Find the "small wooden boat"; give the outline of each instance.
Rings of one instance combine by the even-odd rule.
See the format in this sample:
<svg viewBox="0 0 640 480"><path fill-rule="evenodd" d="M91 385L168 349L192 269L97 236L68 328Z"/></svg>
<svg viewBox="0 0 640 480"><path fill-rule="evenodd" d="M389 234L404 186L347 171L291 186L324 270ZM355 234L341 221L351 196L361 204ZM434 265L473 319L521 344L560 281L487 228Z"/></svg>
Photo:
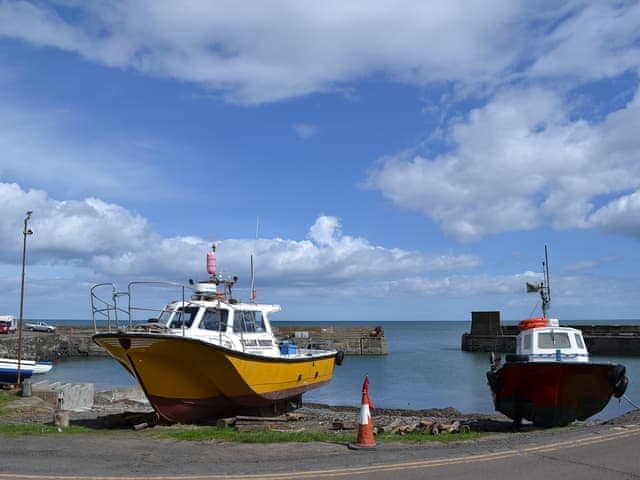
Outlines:
<svg viewBox="0 0 640 480"><path fill-rule="evenodd" d="M208 257L208 272L211 276L209 281L194 283L189 287L180 286L183 298L169 303L153 321L135 325L131 320L135 307L131 299L132 287L148 282L131 282L126 294L118 293L112 284L96 285L91 292L94 320L99 313L110 315L122 310L115 304L116 297L124 295L129 298L128 325L115 331L96 333L92 338L137 379L154 409L167 421L187 423L232 414L239 411L271 411L299 405L303 393L328 383L332 378L334 365L342 362L343 353L338 351L301 348L289 343L279 344L272 331L269 316L280 310L280 306L237 301L230 290L237 279L223 280L215 275L215 247ZM100 300L95 291L102 287L111 287L114 304ZM184 288L193 289L191 298L185 299Z"/></svg>
<svg viewBox="0 0 640 480"><path fill-rule="evenodd" d="M38 362L31 360L21 360L20 363L17 359L9 358L0 358L0 383L17 384L18 370L22 379L30 378L34 374L46 373L52 369L52 362Z"/></svg>
<svg viewBox="0 0 640 480"><path fill-rule="evenodd" d="M625 393L628 383L625 366L619 364L591 362L581 330L559 326L558 320L547 318L550 297L547 252L545 246L544 281L538 285L527 283L528 291L539 291L542 298L543 317L528 319L520 322L515 355L507 355L503 364L492 354L490 370L486 375L492 392L495 409L512 418L517 427L524 418L541 427L562 426L576 420L585 420L603 409L614 395L618 399Z"/></svg>

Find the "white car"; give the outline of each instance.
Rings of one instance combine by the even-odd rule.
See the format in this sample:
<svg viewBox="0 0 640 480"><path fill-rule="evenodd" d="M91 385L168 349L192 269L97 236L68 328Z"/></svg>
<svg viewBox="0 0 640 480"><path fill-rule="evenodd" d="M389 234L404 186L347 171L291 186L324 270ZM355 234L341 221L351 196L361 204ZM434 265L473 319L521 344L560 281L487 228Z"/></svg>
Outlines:
<svg viewBox="0 0 640 480"><path fill-rule="evenodd" d="M32 323L27 323L25 326L27 330L34 331L53 333L56 331L56 327L54 326L41 321L42 322Z"/></svg>

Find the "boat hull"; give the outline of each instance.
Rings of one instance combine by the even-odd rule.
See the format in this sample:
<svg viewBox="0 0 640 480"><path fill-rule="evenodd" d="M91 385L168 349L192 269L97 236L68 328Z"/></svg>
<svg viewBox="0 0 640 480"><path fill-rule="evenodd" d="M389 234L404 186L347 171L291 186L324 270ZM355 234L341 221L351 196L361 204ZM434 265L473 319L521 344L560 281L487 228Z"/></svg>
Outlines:
<svg viewBox="0 0 640 480"><path fill-rule="evenodd" d="M0 358L0 383L4 383L13 384L17 383L18 365L18 360L11 358ZM29 378L34 374L46 373L52 369L52 362L38 362L31 360L21 360L20 365L20 373L21 379Z"/></svg>
<svg viewBox="0 0 640 480"><path fill-rule="evenodd" d="M487 376L493 395L495 408L516 422L526 419L541 427L564 426L575 420L584 420L601 411L608 403L612 395L621 397L626 387L625 367L617 364L599 363L539 362L508 362L496 370L488 371Z"/></svg>
<svg viewBox="0 0 640 480"><path fill-rule="evenodd" d="M13 368L4 368L0 367L0 383L15 385L18 379L18 374L17 369ZM23 380L31 377L33 373L33 370L27 369L21 369L21 380Z"/></svg>
<svg viewBox="0 0 640 480"><path fill-rule="evenodd" d="M164 418L172 422L190 423L235 413L243 409L271 407L280 402L297 400L302 393L325 384L331 380L335 363L335 353L331 352L321 356L292 358L278 357L267 357L242 353L195 339L175 335L136 333L103 333L94 335L93 340L102 347L137 379L154 409Z"/></svg>

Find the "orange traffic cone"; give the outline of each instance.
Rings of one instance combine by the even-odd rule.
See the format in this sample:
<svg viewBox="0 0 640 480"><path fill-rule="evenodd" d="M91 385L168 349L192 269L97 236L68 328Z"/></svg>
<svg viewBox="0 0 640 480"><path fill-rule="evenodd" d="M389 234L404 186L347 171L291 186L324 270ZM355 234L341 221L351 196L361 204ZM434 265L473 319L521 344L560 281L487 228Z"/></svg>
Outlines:
<svg viewBox="0 0 640 480"><path fill-rule="evenodd" d="M368 387L369 383L367 374L365 377L362 389L362 396L360 418L356 443L349 443L348 447L352 449L375 449L376 445L373 432L373 423L371 415L371 410L373 410L373 405L369 397Z"/></svg>

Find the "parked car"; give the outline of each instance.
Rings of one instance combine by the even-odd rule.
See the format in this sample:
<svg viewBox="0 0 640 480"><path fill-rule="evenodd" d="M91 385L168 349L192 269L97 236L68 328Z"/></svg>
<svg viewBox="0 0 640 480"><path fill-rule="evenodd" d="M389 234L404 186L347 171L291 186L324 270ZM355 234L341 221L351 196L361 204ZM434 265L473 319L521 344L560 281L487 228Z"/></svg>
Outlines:
<svg viewBox="0 0 640 480"><path fill-rule="evenodd" d="M0 334L5 334L14 333L17 328L17 322L14 316L7 315L2 315L0 318Z"/></svg>
<svg viewBox="0 0 640 480"><path fill-rule="evenodd" d="M47 324L46 322L40 321L41 322L31 323L27 323L25 326L26 329L32 331L46 332L51 333L55 332L56 328L55 326Z"/></svg>

